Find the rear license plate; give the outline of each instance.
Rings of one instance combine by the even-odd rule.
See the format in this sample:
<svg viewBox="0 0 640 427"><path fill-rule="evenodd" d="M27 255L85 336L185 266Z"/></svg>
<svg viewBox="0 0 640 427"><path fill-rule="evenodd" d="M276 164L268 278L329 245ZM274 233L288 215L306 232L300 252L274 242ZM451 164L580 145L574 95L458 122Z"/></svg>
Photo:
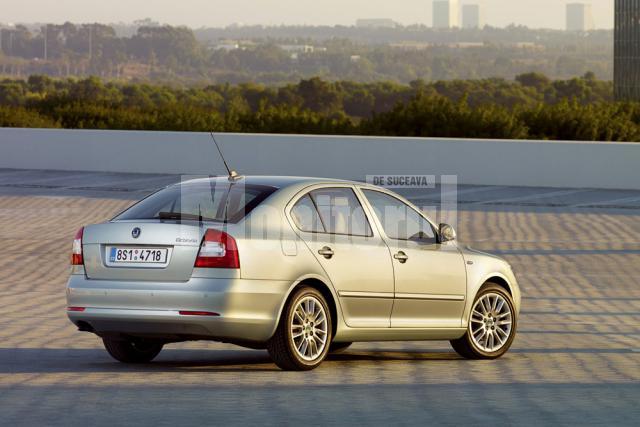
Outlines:
<svg viewBox="0 0 640 427"><path fill-rule="evenodd" d="M108 246L106 252L107 256L106 261L107 266L123 266L156 267L156 268L168 265L170 254L170 248L156 248L134 247L116 247Z"/></svg>

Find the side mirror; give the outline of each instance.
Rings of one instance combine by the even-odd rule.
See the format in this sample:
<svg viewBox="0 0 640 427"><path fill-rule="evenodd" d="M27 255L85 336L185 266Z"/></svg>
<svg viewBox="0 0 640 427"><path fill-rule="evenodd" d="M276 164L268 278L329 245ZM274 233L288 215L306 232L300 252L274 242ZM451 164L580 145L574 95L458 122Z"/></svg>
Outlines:
<svg viewBox="0 0 640 427"><path fill-rule="evenodd" d="M439 229L440 243L443 243L456 240L456 233L454 229L451 225L442 223L444 224L439 224Z"/></svg>

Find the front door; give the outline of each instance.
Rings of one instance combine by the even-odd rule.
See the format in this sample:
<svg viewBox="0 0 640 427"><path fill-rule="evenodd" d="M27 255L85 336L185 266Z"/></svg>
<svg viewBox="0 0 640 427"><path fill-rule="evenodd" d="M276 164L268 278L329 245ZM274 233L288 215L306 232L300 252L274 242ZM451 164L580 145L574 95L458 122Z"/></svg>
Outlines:
<svg viewBox="0 0 640 427"><path fill-rule="evenodd" d="M349 327L389 327L393 300L394 281L392 264L389 250L379 234L374 232L358 198L351 187L316 188L297 200L290 212L298 232L325 271L339 296L345 322Z"/></svg>
<svg viewBox="0 0 640 427"><path fill-rule="evenodd" d="M406 327L435 328L460 327L466 296L466 271L463 258L457 247L452 244L439 244L433 226L416 210L399 199L388 194L373 190L363 190L385 233L385 238L391 253L395 279L395 297L391 320L391 327Z"/></svg>

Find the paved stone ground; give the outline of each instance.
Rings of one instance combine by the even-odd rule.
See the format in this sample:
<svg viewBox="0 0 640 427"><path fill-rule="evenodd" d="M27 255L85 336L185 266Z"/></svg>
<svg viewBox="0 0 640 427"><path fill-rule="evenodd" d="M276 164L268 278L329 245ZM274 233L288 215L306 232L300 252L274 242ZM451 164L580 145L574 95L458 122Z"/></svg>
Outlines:
<svg viewBox="0 0 640 427"><path fill-rule="evenodd" d="M463 361L444 343L358 343L344 354L333 356L318 369L307 373L280 372L264 353L216 343L192 343L169 345L154 363L144 366L124 366L110 359L95 336L77 331L66 319L64 294L71 238L80 225L105 220L152 190L181 178L177 176L0 170L0 420L2 425L149 424L159 425L222 424L373 424L377 425L442 424L552 424L637 425L640 411L640 192L535 188L460 186L458 193L457 225L460 240L483 250L501 253L512 263L523 289L523 309L517 338L509 354L496 361ZM441 192L437 190L408 190L404 193L421 206L437 206Z"/></svg>

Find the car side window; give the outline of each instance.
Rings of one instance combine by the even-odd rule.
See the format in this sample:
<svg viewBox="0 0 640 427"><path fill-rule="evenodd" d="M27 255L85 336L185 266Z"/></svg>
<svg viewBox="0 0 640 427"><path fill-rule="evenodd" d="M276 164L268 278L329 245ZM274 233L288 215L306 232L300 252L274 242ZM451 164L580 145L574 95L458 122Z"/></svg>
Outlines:
<svg viewBox="0 0 640 427"><path fill-rule="evenodd" d="M322 188L324 189L314 190L310 194L316 206L323 224L327 233L335 234L370 237L373 233L363 208L353 190L349 188Z"/></svg>
<svg viewBox="0 0 640 427"><path fill-rule="evenodd" d="M308 193L298 201L291 210L292 217L297 227L302 231L320 233L324 233L325 229L323 225L314 203Z"/></svg>
<svg viewBox="0 0 640 427"><path fill-rule="evenodd" d="M437 243L435 231L430 223L410 206L398 199L382 192L371 190L363 190L364 193L376 214L387 236L392 239L414 241L425 243Z"/></svg>
<svg viewBox="0 0 640 427"><path fill-rule="evenodd" d="M294 206L291 211L292 216L297 227L303 231L310 232L347 235L369 237L373 236L373 232L362 206L353 190L349 188L324 188L312 191L300 199Z"/></svg>

